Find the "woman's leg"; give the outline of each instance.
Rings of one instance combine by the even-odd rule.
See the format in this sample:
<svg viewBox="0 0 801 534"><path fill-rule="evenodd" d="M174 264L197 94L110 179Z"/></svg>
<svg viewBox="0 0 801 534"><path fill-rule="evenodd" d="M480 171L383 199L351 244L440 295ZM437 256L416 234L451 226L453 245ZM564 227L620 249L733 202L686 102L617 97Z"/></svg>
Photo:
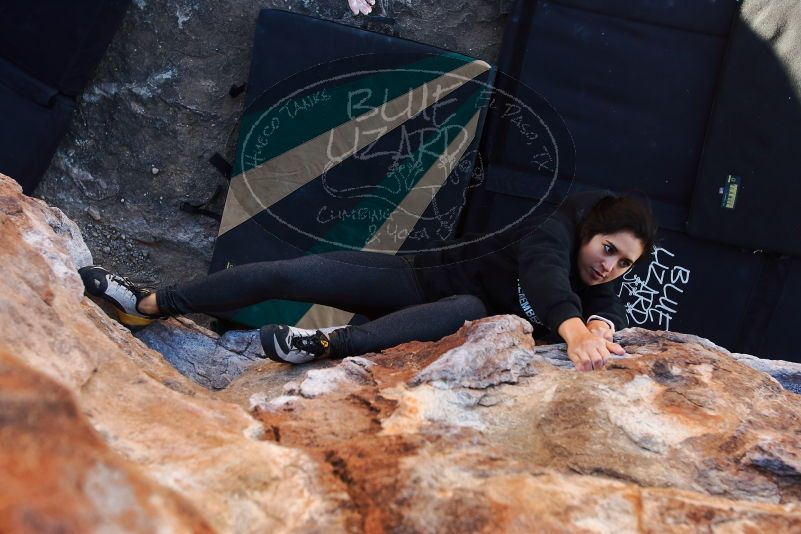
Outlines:
<svg viewBox="0 0 801 534"><path fill-rule="evenodd" d="M481 300L473 295L453 295L434 302L413 305L380 317L365 324L334 329L308 330L282 325L266 325L260 329L261 342L267 357L279 362L297 364L330 357L337 358L375 352L409 341L435 341L458 330L466 320L473 320L486 316L486 309Z"/></svg>
<svg viewBox="0 0 801 534"><path fill-rule="evenodd" d="M247 264L220 271L206 277L164 288L156 292L158 312L172 315L185 313L226 311L272 299L281 299L317 303L371 316L377 312L386 313L408 306L424 302L414 276L413 268L401 257L361 251L338 251L317 255L305 256L293 259Z"/></svg>
<svg viewBox="0 0 801 534"><path fill-rule="evenodd" d="M336 330L328 335L331 339L331 357L341 357L375 352L411 341L435 341L455 332L468 320L475 320L486 316L486 309L483 303L478 297L471 295L453 295L434 302L415 305L393 312L361 325L351 326Z"/></svg>

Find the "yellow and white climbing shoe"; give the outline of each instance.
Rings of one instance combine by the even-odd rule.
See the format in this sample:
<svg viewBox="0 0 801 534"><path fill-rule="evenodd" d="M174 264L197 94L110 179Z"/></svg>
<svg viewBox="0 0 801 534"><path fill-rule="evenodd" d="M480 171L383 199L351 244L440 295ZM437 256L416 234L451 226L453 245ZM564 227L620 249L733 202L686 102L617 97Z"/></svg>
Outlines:
<svg viewBox="0 0 801 534"><path fill-rule="evenodd" d="M78 270L83 281L86 292L90 295L104 300L114 307L120 322L126 326L135 327L145 326L154 320L165 316L156 314L146 314L139 311L137 306L141 300L152 293L151 289L141 288L137 286L127 278L113 274L100 266L87 266Z"/></svg>

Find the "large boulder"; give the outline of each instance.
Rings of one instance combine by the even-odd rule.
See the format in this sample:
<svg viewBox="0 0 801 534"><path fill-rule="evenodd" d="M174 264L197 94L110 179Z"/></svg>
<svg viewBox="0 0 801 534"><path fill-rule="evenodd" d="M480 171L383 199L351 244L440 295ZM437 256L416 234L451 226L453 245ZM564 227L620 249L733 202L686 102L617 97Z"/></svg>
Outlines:
<svg viewBox="0 0 801 534"><path fill-rule="evenodd" d="M577 373L567 360L564 345L534 346L529 323L515 316L499 316L466 323L459 331L435 343L408 343L385 351L300 368L260 360L250 332L225 341L183 319L158 324L148 342L172 351L170 360L205 387L179 373L160 353L148 348L83 295L76 267L88 259L85 247L62 215L40 201L24 197L13 180L0 177L0 349L0 531L53 531L392 532L575 532L798 532L801 528L801 397L785 388L768 370L790 387L801 377L801 366L734 355L704 339L677 333L627 329L615 335L627 352L596 372ZM226 368L223 349L244 359Z"/></svg>

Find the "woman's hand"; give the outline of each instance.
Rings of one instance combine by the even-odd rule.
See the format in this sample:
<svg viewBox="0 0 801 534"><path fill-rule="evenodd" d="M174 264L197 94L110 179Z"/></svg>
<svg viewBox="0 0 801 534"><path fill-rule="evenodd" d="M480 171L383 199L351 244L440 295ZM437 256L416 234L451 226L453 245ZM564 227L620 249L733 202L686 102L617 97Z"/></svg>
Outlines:
<svg viewBox="0 0 801 534"><path fill-rule="evenodd" d="M574 317L563 322L557 331L568 344L567 355L578 371L587 371L604 367L611 353L621 355L625 354L625 350L618 344L608 340L602 335L600 336L590 331L581 319Z"/></svg>
<svg viewBox="0 0 801 534"><path fill-rule="evenodd" d="M613 331L606 322L598 320L593 320L587 323L587 327L590 332L611 342L613 341Z"/></svg>
<svg viewBox="0 0 801 534"><path fill-rule="evenodd" d="M617 343L611 342L588 331L587 334L574 339L572 343L568 343L568 356L578 371L587 371L595 369L599 369L606 364L612 352L621 355L626 351Z"/></svg>
<svg viewBox="0 0 801 534"><path fill-rule="evenodd" d="M348 0L349 6L354 15L360 14L366 15L370 13L375 2L375 0Z"/></svg>

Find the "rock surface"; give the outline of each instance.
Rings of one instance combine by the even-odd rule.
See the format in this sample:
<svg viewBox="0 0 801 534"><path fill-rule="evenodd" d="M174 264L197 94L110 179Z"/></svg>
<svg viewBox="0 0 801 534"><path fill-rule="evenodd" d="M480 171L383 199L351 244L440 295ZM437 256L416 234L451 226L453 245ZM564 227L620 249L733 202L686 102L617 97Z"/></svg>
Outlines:
<svg viewBox="0 0 801 534"><path fill-rule="evenodd" d="M149 347L157 351L182 374L197 383L209 389L223 389L233 380L255 363L263 361L264 353L259 340L258 331L230 331L221 336L182 317L153 322L135 335Z"/></svg>
<svg viewBox="0 0 801 534"><path fill-rule="evenodd" d="M0 354L5 362L13 360L26 368L18 373L10 368L8 381L39 384L19 398L6 398L0 417L3 432L2 463L7 465L26 458L5 440L23 439L22 431L31 432L41 452L28 455L29 470L3 471L8 483L0 484L1 531L16 531L15 524L32 533L42 524L57 532L93 519L106 517L110 526L117 516L97 494L120 481L119 521L135 521L130 530L147 530L148 521L167 531L194 531L193 522L222 532L343 531L353 520L346 493L329 488L332 475L319 467L308 453L262 440L263 427L238 405L212 397L205 389L184 378L161 357L104 314L97 305L83 297L82 285L69 251L67 236L57 234L48 223L57 213L40 201L22 196L18 184L0 174L0 259L5 274L0 279ZM53 382L72 393L77 404L76 415L69 416L69 401L49 402ZM61 427L71 421L77 426L73 432L54 432L43 415L53 411L54 421L62 411ZM55 508L48 489L49 479L61 492L63 506ZM32 500L18 501L16 487L23 486ZM83 436L80 425L93 427L98 439ZM146 500L152 509L143 506L139 518L128 511ZM69 461L48 464L55 456L49 451L57 451ZM94 476L89 455L98 457L99 472ZM184 512L181 516L159 520L173 509Z"/></svg>
<svg viewBox="0 0 801 534"><path fill-rule="evenodd" d="M57 212L38 201L21 195L16 184L0 176L0 253L4 271L0 288L0 531L85 530L103 531L230 532L798 532L801 528L801 397L758 368L780 369L786 384L797 383L801 367L733 355L706 340L677 333L627 329L615 335L627 353L597 372L577 373L566 363L564 345L533 346L528 323L514 316L499 316L468 323L458 332L435 343L410 343L379 353L297 368L253 360L252 333L221 341L185 320L164 322L151 337L166 347L175 333L173 362L205 366L204 354L213 356L200 376L214 389L215 371L233 379L222 391L211 391L182 376L162 357L113 321L82 294L75 266L86 249L67 232L58 233ZM222 349L249 360L225 368ZM188 360L179 350L203 350Z"/></svg>
<svg viewBox="0 0 801 534"><path fill-rule="evenodd" d="M228 97L229 87L247 81L256 19L260 8L274 7L361 27L362 19L351 14L345 0L233 0L222 2L134 0L80 102L76 115L35 195L64 210L80 227L98 263L146 284L171 283L207 273L219 223L209 218L187 214L178 209L183 201L205 202L225 180L207 161L216 151L232 161L244 97ZM375 14L393 14L399 36L466 53L494 63L498 52L504 20L498 0L467 0L459 2L376 0ZM221 212L223 197L211 208ZM374 31L387 31L387 27L375 26Z"/></svg>
<svg viewBox="0 0 801 534"><path fill-rule="evenodd" d="M144 476L136 466L113 453L93 428L67 389L27 366L5 351L0 356L0 486L0 529L4 532L88 532L92 531L152 533L161 530L195 532L211 532L211 528L193 506L174 492Z"/></svg>

